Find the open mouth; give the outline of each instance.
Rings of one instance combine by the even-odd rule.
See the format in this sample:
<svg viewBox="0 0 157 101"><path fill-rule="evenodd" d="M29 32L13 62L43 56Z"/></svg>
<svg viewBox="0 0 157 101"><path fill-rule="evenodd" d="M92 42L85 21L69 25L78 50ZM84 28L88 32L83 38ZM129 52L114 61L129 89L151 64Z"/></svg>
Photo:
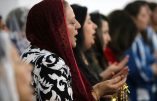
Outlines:
<svg viewBox="0 0 157 101"><path fill-rule="evenodd" d="M74 41L77 41L77 39L78 38L74 37Z"/></svg>
<svg viewBox="0 0 157 101"><path fill-rule="evenodd" d="M76 41L77 40L76 35L77 37L78 33L75 33L74 40Z"/></svg>
<svg viewBox="0 0 157 101"><path fill-rule="evenodd" d="M92 35L92 38L95 39L95 35Z"/></svg>
<svg viewBox="0 0 157 101"><path fill-rule="evenodd" d="M78 32L76 32L75 35L78 35Z"/></svg>
<svg viewBox="0 0 157 101"><path fill-rule="evenodd" d="M95 31L92 33L95 34L97 32Z"/></svg>

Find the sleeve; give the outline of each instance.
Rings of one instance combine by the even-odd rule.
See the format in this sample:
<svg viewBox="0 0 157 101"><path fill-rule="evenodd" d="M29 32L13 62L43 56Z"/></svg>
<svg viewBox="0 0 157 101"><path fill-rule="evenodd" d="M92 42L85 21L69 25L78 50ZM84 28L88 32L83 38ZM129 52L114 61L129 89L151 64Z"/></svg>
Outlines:
<svg viewBox="0 0 157 101"><path fill-rule="evenodd" d="M138 55L139 51L138 49L137 52L136 57L135 55L131 49L128 51L127 50L127 54L130 56L128 64L129 70L129 79L130 77L133 81L134 82L140 82L142 81L147 82L151 82L153 80L154 76L153 72L152 71L152 67L151 69L152 62L144 61L147 63L144 65L138 65L138 63L137 63L135 58L138 58L138 60L142 60L141 59L141 58L139 54ZM143 64L141 63L143 62L139 61L139 64Z"/></svg>
<svg viewBox="0 0 157 101"><path fill-rule="evenodd" d="M71 77L70 71L68 67L69 66L66 66L64 61L59 57L54 54L49 54L51 55L47 55L39 56L38 58L34 63L34 69L32 74L33 76L33 85L35 89L35 93L37 100L38 101L73 101L73 95L72 97L73 92L72 91L71 80L72 82Z"/></svg>

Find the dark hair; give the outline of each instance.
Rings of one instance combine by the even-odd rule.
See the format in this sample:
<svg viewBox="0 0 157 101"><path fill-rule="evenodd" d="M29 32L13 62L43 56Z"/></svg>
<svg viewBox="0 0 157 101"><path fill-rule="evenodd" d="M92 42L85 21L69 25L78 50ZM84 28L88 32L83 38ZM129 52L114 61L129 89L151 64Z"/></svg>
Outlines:
<svg viewBox="0 0 157 101"><path fill-rule="evenodd" d="M137 0L139 1L135 1L133 2L128 4L128 5L123 9L133 17L137 17L140 12L141 8L141 7L146 6L148 6L148 3L145 1Z"/></svg>
<svg viewBox="0 0 157 101"><path fill-rule="evenodd" d="M76 60L78 64L79 65L84 63L82 56L81 52L82 53L84 53L84 47L82 46L84 46L83 42L84 44L84 39L83 28L87 14L87 8L83 6L81 6L77 4L75 4L71 5L71 6L73 10L77 21L80 23L81 27L82 28L78 29L78 35L76 36L77 40L76 42L77 44L75 48L73 49Z"/></svg>
<svg viewBox="0 0 157 101"><path fill-rule="evenodd" d="M149 7L152 12L157 8L157 3L153 2L149 2L151 3L148 3Z"/></svg>
<svg viewBox="0 0 157 101"><path fill-rule="evenodd" d="M106 21L108 24L108 18L107 17L103 15L98 12L94 12L90 14L91 18L92 21L98 26L96 30L95 37L95 44L93 45L93 49L95 54L100 66L103 67L105 67L107 63L104 62L106 61L104 57L104 52L103 51L104 47L102 46L104 46L104 42L102 36L103 35L102 28L102 21Z"/></svg>
<svg viewBox="0 0 157 101"><path fill-rule="evenodd" d="M116 57L119 57L119 55L123 54L132 44L136 36L138 31L137 30L136 26L133 20L129 15L129 14L122 10L117 10L115 11L114 11L110 14L108 18L109 18L109 26L110 30L109 32L112 40L111 41L109 45L109 46L113 51L115 53Z"/></svg>
<svg viewBox="0 0 157 101"><path fill-rule="evenodd" d="M83 6L81 6L77 4L75 4L71 5L71 6L73 10L77 21L80 23L81 27L82 28L78 29L78 35L76 36L77 40L76 42L77 44L75 48L73 49L76 60L79 66L80 67L83 63L84 65L84 62L82 56L82 52L83 54L85 50L84 47L84 39L83 28L87 14L87 8Z"/></svg>
<svg viewBox="0 0 157 101"><path fill-rule="evenodd" d="M109 22L108 21L108 18L102 14L98 12L94 12L90 14L91 18L91 19L98 27L99 28L103 27L102 26L102 20L105 21Z"/></svg>
<svg viewBox="0 0 157 101"><path fill-rule="evenodd" d="M96 36L95 34L96 38L95 40L99 40L100 41L96 41L97 46L99 43L99 47L100 45L102 50L103 47L103 43L104 44L102 37L102 29L101 31L102 27L102 21L106 21L108 23L109 22L107 17L103 15L98 12L94 12L90 14L91 18L92 21L98 26L96 30Z"/></svg>
<svg viewBox="0 0 157 101"><path fill-rule="evenodd" d="M141 7L146 6L148 6L148 3L146 1L138 0L139 1L135 1L133 2L128 4L124 9L131 17L136 18L140 12L141 8ZM149 41L147 37L147 33L146 30L142 30L144 31L140 31L141 34L144 40L148 45L149 43Z"/></svg>
<svg viewBox="0 0 157 101"><path fill-rule="evenodd" d="M82 28L78 29L78 33L79 33L76 37L77 39L76 44L77 42L76 48L78 48L82 50L84 50L84 39L83 28L87 15L87 11L88 11L87 7L76 4L75 4L71 5L71 6L73 10L77 21L80 23L81 27Z"/></svg>
<svg viewBox="0 0 157 101"><path fill-rule="evenodd" d="M87 15L87 9L86 7L75 4L72 5L70 6L72 7L75 14L76 20L80 23L81 27L78 31L78 35L76 36L77 40L76 42L77 44L75 48L73 49L75 57L75 58L80 69L85 76L87 78L91 85L94 85L99 82L99 77L95 71L93 72L92 68L88 68L93 66L89 63L91 63L88 59L87 54L90 55L92 54L88 53L86 54L87 51L84 46L84 39L85 41L83 28ZM87 65L84 60L84 58L87 59L87 60L89 64Z"/></svg>

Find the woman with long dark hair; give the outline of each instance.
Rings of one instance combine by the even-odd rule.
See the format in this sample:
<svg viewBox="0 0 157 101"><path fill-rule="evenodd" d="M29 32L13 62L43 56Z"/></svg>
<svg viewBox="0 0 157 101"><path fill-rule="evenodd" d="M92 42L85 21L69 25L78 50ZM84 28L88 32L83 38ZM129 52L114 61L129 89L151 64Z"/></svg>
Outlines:
<svg viewBox="0 0 157 101"><path fill-rule="evenodd" d="M97 70L98 74L99 72L101 77L101 74L104 70L104 68L105 70L108 64L104 56L104 50L108 44L111 40L109 33L109 22L107 17L102 14L98 12L94 12L90 14L91 18L91 20L99 27L97 27L94 40L95 40L95 42L90 50L91 50L91 56L90 53L87 57L89 58L91 64L94 63L94 64L98 64L99 65L94 67L96 67L95 70L96 72ZM93 56L93 60L92 58Z"/></svg>
<svg viewBox="0 0 157 101"><path fill-rule="evenodd" d="M96 28L97 28L95 24L92 21L90 16L87 11L87 9L86 7L75 4L71 6L72 7L74 11L76 18L80 23L82 27L78 30L77 41L76 40L77 44L75 48L74 47L74 52L78 65L80 69L83 73L87 79L90 83L90 85L94 85L101 81L102 80L107 80L103 82L105 82L109 80L113 76L112 73L114 72L115 74L124 69L124 70L128 68L124 68L125 63L127 63L127 58L126 58L119 64L122 64L118 66L113 65L110 67L117 67L117 71L115 70L116 68L110 71L110 70L107 71L103 74L105 74L102 79L97 72L93 67L97 65L95 65L93 66L89 60L90 59L86 56L88 55L92 55L88 52L92 47L92 46L95 42L94 38L95 36ZM112 94L108 94L110 95L114 94L113 92ZM106 67L102 67L103 69ZM125 71L124 75L126 73ZM111 85L113 84L108 84ZM104 79L105 78L107 79ZM106 90L107 92L107 89Z"/></svg>
<svg viewBox="0 0 157 101"><path fill-rule="evenodd" d="M110 63L119 62L125 55L125 51L129 49L131 46L136 36L138 31L137 30L136 26L133 20L125 11L121 10L117 10L112 12L111 12L108 17L109 21L109 28L110 28L109 32L112 40L109 44L105 50L105 56L109 64Z"/></svg>
<svg viewBox="0 0 157 101"><path fill-rule="evenodd" d="M137 34L137 29L135 24L133 20L125 11L121 10L117 10L112 12L111 12L108 17L109 21L109 26L110 30L109 32L112 40L111 41L107 47L104 52L105 52L105 56L109 64L117 63L123 58L126 56L125 51L129 49L131 46ZM126 83L121 89L120 92L116 95L118 96L117 99L118 101L122 99L128 101L128 92L126 88L128 88Z"/></svg>
<svg viewBox="0 0 157 101"><path fill-rule="evenodd" d="M130 56L130 58L128 64L130 70L128 78L128 82L131 93L130 94L130 99L133 101L155 101L154 97L154 93L157 92L154 90L155 80L154 78L157 74L157 69L156 71L157 66L156 63L155 63L151 53L150 43L147 36L146 29L148 26L150 17L149 13L149 8L147 2L143 1L136 1L131 3L130 3L126 6L124 10L132 17L135 23L138 30L138 34L135 39L134 42L131 47L127 52Z"/></svg>

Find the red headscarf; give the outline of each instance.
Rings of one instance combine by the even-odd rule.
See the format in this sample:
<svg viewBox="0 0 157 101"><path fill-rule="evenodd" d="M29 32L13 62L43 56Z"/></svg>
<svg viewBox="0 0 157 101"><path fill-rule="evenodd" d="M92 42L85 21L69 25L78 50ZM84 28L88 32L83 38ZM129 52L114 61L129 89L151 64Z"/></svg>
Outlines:
<svg viewBox="0 0 157 101"><path fill-rule="evenodd" d="M74 101L93 101L93 98L91 94L91 88L88 83L84 78L84 77L80 72L76 63L72 49L69 39L66 25L64 15L63 1L61 0L45 0L35 5L30 11L28 15L26 29L26 34L27 38L31 43L31 45L37 46L37 47L48 50L55 53L64 59L66 63L70 68L72 76L72 84L74 95Z"/></svg>

